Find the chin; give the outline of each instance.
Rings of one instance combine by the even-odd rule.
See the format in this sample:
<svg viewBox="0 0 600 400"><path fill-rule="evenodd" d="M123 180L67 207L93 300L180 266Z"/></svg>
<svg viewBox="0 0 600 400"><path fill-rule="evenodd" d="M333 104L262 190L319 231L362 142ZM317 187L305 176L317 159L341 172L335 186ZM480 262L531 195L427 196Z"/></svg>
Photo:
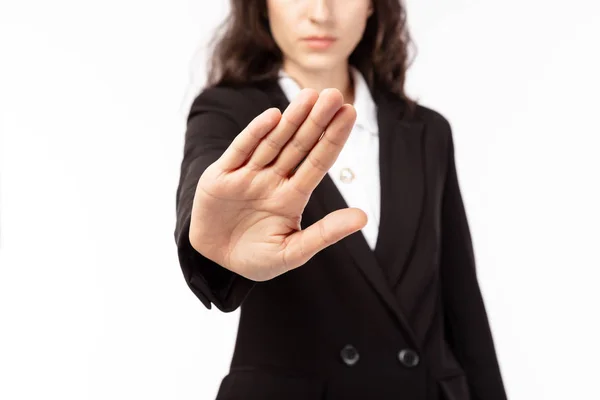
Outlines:
<svg viewBox="0 0 600 400"><path fill-rule="evenodd" d="M330 70L334 68L342 63L347 62L347 59L342 57L336 56L332 54L320 53L312 53L303 55L299 58L302 60L300 64L303 69L317 71Z"/></svg>

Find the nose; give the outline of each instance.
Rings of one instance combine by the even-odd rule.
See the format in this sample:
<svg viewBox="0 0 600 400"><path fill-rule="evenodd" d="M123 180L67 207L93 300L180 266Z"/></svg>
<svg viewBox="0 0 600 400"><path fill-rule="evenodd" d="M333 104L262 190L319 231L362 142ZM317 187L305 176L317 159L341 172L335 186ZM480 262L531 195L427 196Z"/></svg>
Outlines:
<svg viewBox="0 0 600 400"><path fill-rule="evenodd" d="M331 12L330 8L328 4L328 0L310 0L308 5L309 9L308 8L309 18L314 22L319 23L323 23L328 21L331 16Z"/></svg>

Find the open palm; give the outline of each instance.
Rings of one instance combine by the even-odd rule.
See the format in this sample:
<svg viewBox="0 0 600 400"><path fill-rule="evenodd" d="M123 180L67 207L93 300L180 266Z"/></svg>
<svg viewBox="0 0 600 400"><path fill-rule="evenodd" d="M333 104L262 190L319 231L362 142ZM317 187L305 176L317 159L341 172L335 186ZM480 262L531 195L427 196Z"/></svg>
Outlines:
<svg viewBox="0 0 600 400"><path fill-rule="evenodd" d="M258 116L238 135L219 159L207 168L200 178L196 190L191 217L190 242L197 251L228 269L254 281L268 280L304 264L318 252L364 227L368 216L361 210L354 208L336 210L304 230L300 226L302 214L311 194L338 157L352 129L356 116L353 105L343 104L343 97L337 89L326 89L319 93L312 89L304 89L282 114L275 108L269 109Z"/></svg>

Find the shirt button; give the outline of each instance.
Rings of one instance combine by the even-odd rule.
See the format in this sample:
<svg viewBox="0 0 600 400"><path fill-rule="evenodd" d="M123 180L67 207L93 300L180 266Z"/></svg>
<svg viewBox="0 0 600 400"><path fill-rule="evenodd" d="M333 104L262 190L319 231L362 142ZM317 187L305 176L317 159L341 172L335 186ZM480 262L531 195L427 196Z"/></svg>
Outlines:
<svg viewBox="0 0 600 400"><path fill-rule="evenodd" d="M351 366L352 366L358 362L359 358L359 354L355 347L351 345L346 345L341 351L340 353L342 360L346 365Z"/></svg>
<svg viewBox="0 0 600 400"><path fill-rule="evenodd" d="M340 174L340 180L345 183L350 183L355 179L355 175L353 171L349 168L346 167L341 169Z"/></svg>
<svg viewBox="0 0 600 400"><path fill-rule="evenodd" d="M419 363L419 357L417 353L413 350L411 349L402 349L398 354L398 358L401 363L405 366L409 368L416 367Z"/></svg>

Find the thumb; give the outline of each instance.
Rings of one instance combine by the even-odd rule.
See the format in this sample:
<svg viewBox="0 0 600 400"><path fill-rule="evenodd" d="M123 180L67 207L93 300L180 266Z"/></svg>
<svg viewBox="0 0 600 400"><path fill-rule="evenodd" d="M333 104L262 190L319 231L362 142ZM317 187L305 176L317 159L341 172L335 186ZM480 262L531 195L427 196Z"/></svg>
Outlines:
<svg viewBox="0 0 600 400"><path fill-rule="evenodd" d="M286 269L290 270L302 265L312 258L318 252L351 234L361 229L366 225L368 218L365 212L358 208L346 208L332 212L302 231L298 231L289 236L285 251Z"/></svg>

